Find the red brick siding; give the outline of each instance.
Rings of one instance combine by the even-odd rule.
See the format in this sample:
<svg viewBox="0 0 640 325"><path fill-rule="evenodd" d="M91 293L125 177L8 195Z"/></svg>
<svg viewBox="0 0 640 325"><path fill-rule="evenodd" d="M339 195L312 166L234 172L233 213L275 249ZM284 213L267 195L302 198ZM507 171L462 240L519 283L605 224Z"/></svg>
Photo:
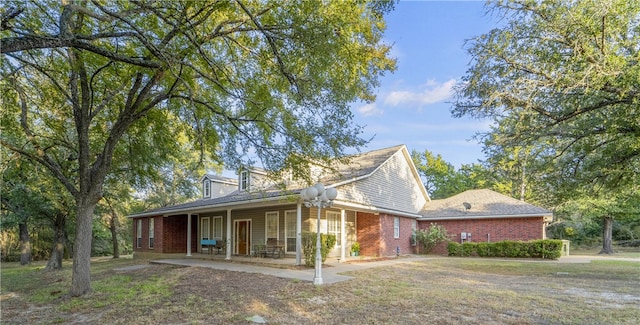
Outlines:
<svg viewBox="0 0 640 325"><path fill-rule="evenodd" d="M361 250L359 255L368 256L378 256L380 252L378 248L381 242L380 229L380 216L368 213L357 212L356 217L356 227L357 241L359 242Z"/></svg>
<svg viewBox="0 0 640 325"><path fill-rule="evenodd" d="M451 241L461 242L460 236L461 232L472 233L471 242L485 242L489 241L494 242L505 240L511 240L526 241L544 238L543 229L544 222L543 217L529 217L525 218L504 218L463 220L419 221L418 225L419 229L427 229L431 223L443 225L451 237ZM447 254L446 245L442 244L435 248L433 253L440 254Z"/></svg>
<svg viewBox="0 0 640 325"><path fill-rule="evenodd" d="M412 226L415 219L404 217L399 217L399 225L400 227L399 238L394 238L394 220L397 216L385 214L381 214L381 244L379 248L379 256L391 256L397 254L396 249L400 247L400 254L405 254L414 253L410 240L412 232Z"/></svg>
<svg viewBox="0 0 640 325"><path fill-rule="evenodd" d="M155 229L154 234L154 248L149 250L149 231L148 227L149 223L149 218L137 218L133 219L133 235L134 251L139 252L174 253L186 253L186 239L187 217L183 215L181 216L164 217L160 216L152 217L155 219L154 224ZM196 216L192 216L192 252L196 252L198 240L197 237L197 220ZM137 220L142 220L142 247L138 248L136 244L137 234Z"/></svg>
<svg viewBox="0 0 640 325"><path fill-rule="evenodd" d="M389 256L396 255L396 248L399 247L401 254L413 253L413 248L410 243L410 239L412 231L412 226L415 219L403 217L399 217L400 223L400 234L399 238L394 238L394 215L384 214L376 215L367 213L357 212L357 240L360 244L361 248L360 255L367 256Z"/></svg>

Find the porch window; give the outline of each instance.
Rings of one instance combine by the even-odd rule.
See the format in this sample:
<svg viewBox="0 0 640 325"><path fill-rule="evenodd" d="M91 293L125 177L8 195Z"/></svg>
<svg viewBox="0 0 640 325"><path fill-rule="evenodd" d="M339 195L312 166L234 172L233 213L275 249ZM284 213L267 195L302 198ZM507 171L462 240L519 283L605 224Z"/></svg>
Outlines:
<svg viewBox="0 0 640 325"><path fill-rule="evenodd" d="M293 211L285 211L285 225L286 247L286 251L291 252L296 251L296 245L297 217L297 213L294 209Z"/></svg>
<svg viewBox="0 0 640 325"><path fill-rule="evenodd" d="M329 211L327 213L327 232L328 234L332 234L336 236L336 247L341 247L341 229L340 224L341 216L339 212L335 212Z"/></svg>
<svg viewBox="0 0 640 325"><path fill-rule="evenodd" d="M273 239L277 240L278 238L278 219L279 213L277 212L268 212L265 214L266 232L266 240Z"/></svg>
<svg viewBox="0 0 640 325"><path fill-rule="evenodd" d="M240 189L241 191L250 189L249 188L250 183L249 176L249 171L245 170L240 172Z"/></svg>
<svg viewBox="0 0 640 325"><path fill-rule="evenodd" d="M149 218L149 249L154 248L154 223L155 219L153 218Z"/></svg>
<svg viewBox="0 0 640 325"><path fill-rule="evenodd" d="M400 221L399 217L394 217L394 238L398 239L400 236Z"/></svg>
<svg viewBox="0 0 640 325"><path fill-rule="evenodd" d="M213 217L213 238L217 240L222 240L223 229L222 228L222 217L220 216L215 216L217 217Z"/></svg>
<svg viewBox="0 0 640 325"><path fill-rule="evenodd" d="M136 246L137 248L141 248L142 246L142 219L138 219L137 222L136 231L137 235Z"/></svg>

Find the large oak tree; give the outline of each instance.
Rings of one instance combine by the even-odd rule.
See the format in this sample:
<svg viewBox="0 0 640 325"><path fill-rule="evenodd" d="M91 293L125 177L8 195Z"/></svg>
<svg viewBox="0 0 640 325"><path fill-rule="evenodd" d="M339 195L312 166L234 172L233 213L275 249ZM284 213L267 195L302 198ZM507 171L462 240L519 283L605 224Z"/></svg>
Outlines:
<svg viewBox="0 0 640 325"><path fill-rule="evenodd" d="M0 40L2 84L4 94L1 145L47 168L75 199L76 229L71 295L78 296L90 291L90 260L93 211L103 195L105 180L114 168L141 171L151 170L169 153L175 152L172 130L184 131L194 145L214 160L232 167L259 159L266 168L275 169L304 164L307 159L324 159L343 154L345 148L362 146L361 128L353 124L349 103L373 100L379 76L394 68L395 62L389 58L389 47L381 42L384 29L383 14L394 6L392 2L340 1L221 1L128 1L22 0L4 2L0 22ZM73 168L64 168L71 161Z"/></svg>
<svg viewBox="0 0 640 325"><path fill-rule="evenodd" d="M607 196L614 197L637 185L640 168L640 41L640 2L623 0L563 1L559 0L549 1L516 0L512 1L495 1L490 4L492 12L504 18L504 25L468 42L468 50L473 58L470 68L457 89L453 110L455 116L465 115L494 118L496 122L492 145L507 150L514 147L535 148L536 165L544 170L551 194L563 201L591 196L594 200ZM611 216L604 215L605 229L611 229ZM610 232L605 235L605 244L610 242ZM602 252L613 252L606 244Z"/></svg>

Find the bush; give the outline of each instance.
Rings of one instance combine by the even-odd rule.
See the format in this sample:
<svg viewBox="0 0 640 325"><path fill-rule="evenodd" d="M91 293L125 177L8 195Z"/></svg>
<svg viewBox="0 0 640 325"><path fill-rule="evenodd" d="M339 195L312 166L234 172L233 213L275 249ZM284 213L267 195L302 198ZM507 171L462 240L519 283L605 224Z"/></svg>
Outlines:
<svg viewBox="0 0 640 325"><path fill-rule="evenodd" d="M536 240L527 242L511 241L506 240L492 243L469 243L459 244L455 242L449 242L447 248L449 256L459 256L463 257L476 255L482 257L535 258L556 259L561 256L562 240Z"/></svg>
<svg viewBox="0 0 640 325"><path fill-rule="evenodd" d="M311 267L315 267L316 250L316 246L317 236L315 232L302 232L302 250L304 257L306 266ZM322 262L324 263L328 254L335 246L337 240L335 235L331 234L325 234L321 233L321 254Z"/></svg>
<svg viewBox="0 0 640 325"><path fill-rule="evenodd" d="M427 254L440 243L445 242L449 240L449 236L444 226L436 224L431 223L428 229L420 230L416 230L415 233L416 241L422 245L424 254Z"/></svg>

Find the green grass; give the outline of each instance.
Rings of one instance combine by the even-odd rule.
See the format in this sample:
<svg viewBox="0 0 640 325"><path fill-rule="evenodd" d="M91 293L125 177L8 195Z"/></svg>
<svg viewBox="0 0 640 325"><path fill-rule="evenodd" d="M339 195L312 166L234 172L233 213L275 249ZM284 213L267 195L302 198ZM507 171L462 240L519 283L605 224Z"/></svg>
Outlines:
<svg viewBox="0 0 640 325"><path fill-rule="evenodd" d="M492 323L497 324L634 324L640 317L638 284L640 280L640 263L616 260L597 260L584 264L565 264L554 261L508 260L473 258L436 258L417 262L351 272L355 279L330 285L316 286L304 281L295 281L253 274L197 268L183 268L155 265L136 271L117 272L113 269L147 262L128 259L115 260L101 257L92 263L92 293L78 298L66 296L70 286L71 266L66 262L62 271L42 272L42 263L24 267L9 262L2 265L1 279L3 300L2 304L3 324L41 323L54 324L74 322L127 324L172 323L246 323L246 318L255 315L264 316L269 323L304 323L449 324L453 323L480 324Z"/></svg>

